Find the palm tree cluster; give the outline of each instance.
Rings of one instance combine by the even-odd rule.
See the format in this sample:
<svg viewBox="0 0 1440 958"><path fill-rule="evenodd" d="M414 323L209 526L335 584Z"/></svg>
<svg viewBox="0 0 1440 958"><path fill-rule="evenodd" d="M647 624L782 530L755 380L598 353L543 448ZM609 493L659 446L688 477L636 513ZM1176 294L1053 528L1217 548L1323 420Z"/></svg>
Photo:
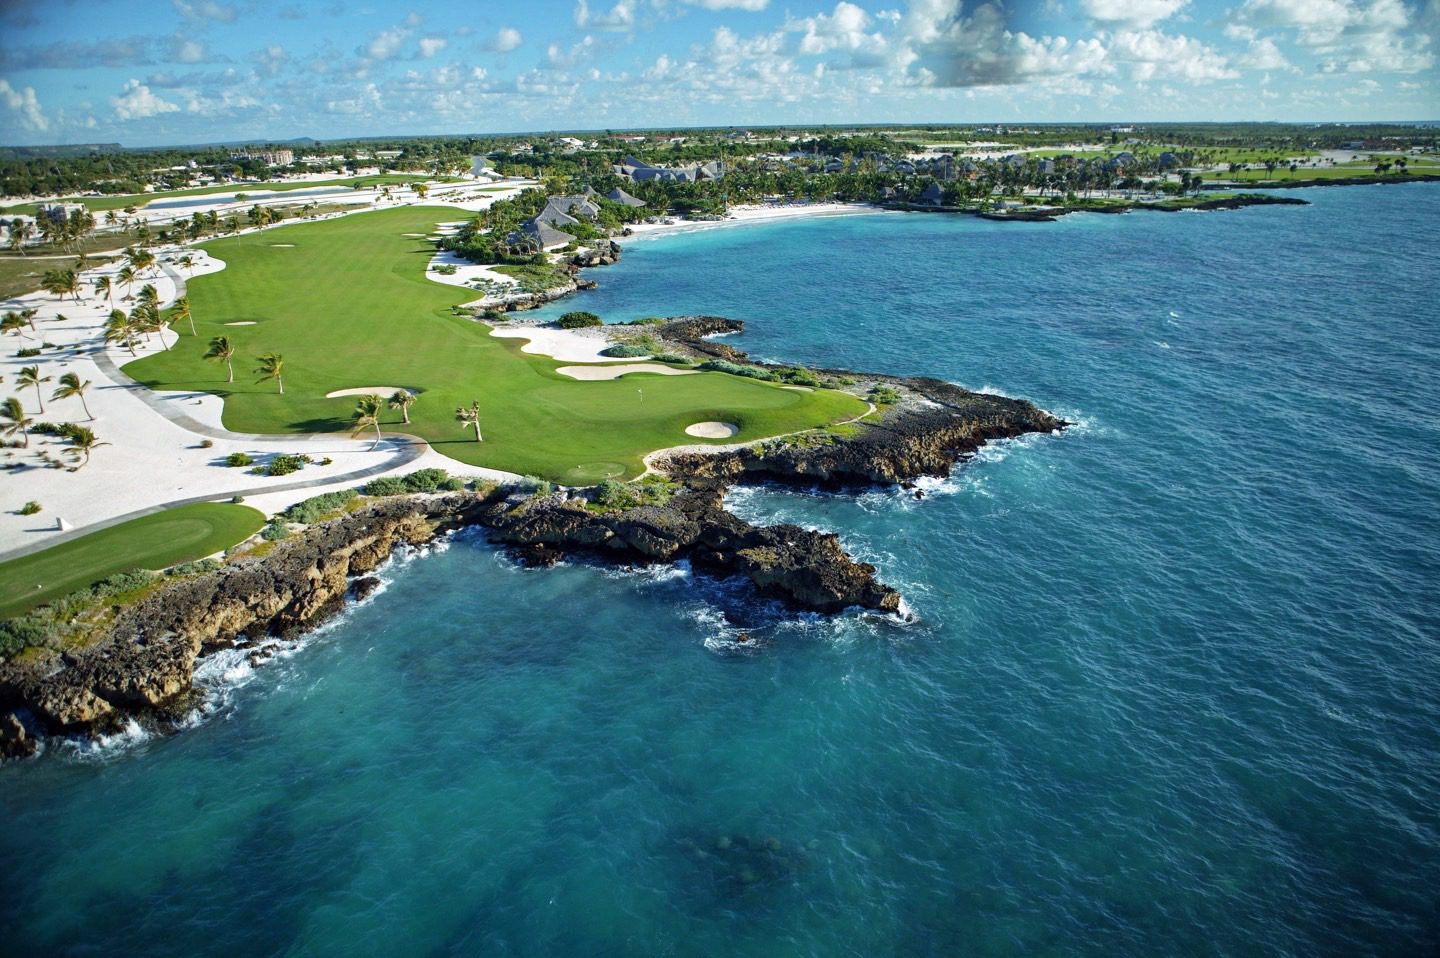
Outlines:
<svg viewBox="0 0 1440 958"><path fill-rule="evenodd" d="M94 215L85 206L78 206L67 212L59 205L38 208L35 217L35 227L44 243L70 250L77 250L86 237L95 230L96 222Z"/></svg>

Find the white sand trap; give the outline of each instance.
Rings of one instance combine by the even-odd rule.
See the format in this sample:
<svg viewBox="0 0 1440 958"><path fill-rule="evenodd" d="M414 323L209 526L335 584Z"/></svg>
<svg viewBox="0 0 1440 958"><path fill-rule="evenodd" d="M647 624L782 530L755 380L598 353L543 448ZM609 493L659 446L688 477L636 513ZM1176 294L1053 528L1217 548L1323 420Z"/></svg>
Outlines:
<svg viewBox="0 0 1440 958"><path fill-rule="evenodd" d="M414 394L414 390L405 389L401 387L387 386L371 386L369 387L356 387L332 391L326 394L325 398L337 398L349 396L370 395L380 395L387 398L397 392L404 391Z"/></svg>
<svg viewBox="0 0 1440 958"><path fill-rule="evenodd" d="M273 248L293 248L295 244L283 243L273 243L269 245Z"/></svg>
<svg viewBox="0 0 1440 958"><path fill-rule="evenodd" d="M426 234L413 232L401 233L402 237L413 238L426 238Z"/></svg>
<svg viewBox="0 0 1440 958"><path fill-rule="evenodd" d="M780 387L792 391L807 392L813 392L813 388L811 387L795 385L788 385Z"/></svg>
<svg viewBox="0 0 1440 958"><path fill-rule="evenodd" d="M226 326L251 326L256 325L256 321L237 321L223 324Z"/></svg>
<svg viewBox="0 0 1440 958"><path fill-rule="evenodd" d="M653 363L634 363L628 364L585 366L566 366L558 368L556 372L578 380L591 381L612 380L629 373L641 372L665 375L691 375L697 370L683 369L676 369L669 366Z"/></svg>
<svg viewBox="0 0 1440 958"><path fill-rule="evenodd" d="M700 438L717 439L723 439L733 437L740 431L738 426L732 423L717 421L707 421L693 424L685 428L686 434Z"/></svg>

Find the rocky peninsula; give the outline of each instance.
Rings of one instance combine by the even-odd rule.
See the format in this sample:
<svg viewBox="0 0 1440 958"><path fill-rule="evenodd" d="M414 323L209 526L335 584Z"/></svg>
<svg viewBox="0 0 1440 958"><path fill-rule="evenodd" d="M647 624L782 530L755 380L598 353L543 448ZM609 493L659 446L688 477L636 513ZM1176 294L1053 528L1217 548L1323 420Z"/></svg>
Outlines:
<svg viewBox="0 0 1440 958"><path fill-rule="evenodd" d="M971 392L937 379L812 369L818 376L843 377L852 389L884 389L886 400L870 415L842 429L814 431L716 451L679 450L651 456L652 475L632 501L611 502L597 490L484 484L472 491L372 499L351 512L311 526L260 555L229 562L217 570L174 581L108 613L104 626L78 648L42 649L0 665L0 755L32 754L39 736L104 734L135 720L157 729L172 729L202 701L194 682L197 659L224 648L249 648L258 665L274 644L314 628L375 587L374 571L397 549L423 545L458 529L480 526L524 563L546 566L572 554L625 565L688 560L699 574L746 577L759 592L803 609L833 614L850 608L895 615L901 596L877 578L874 567L850 558L835 535L790 525L754 526L725 510L724 493L735 484L771 481L854 489L948 474L958 461L992 440L1063 429L1067 424L1026 401ZM681 317L654 328L668 348L697 359L718 359L760 370L773 369L708 336L742 331L743 323L716 317Z"/></svg>

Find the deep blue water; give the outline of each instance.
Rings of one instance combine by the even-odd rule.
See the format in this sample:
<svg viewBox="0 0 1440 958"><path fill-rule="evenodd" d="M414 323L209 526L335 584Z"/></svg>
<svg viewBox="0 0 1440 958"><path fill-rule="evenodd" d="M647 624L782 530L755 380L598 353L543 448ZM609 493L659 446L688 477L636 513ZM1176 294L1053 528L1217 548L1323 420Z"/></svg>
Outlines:
<svg viewBox="0 0 1440 958"><path fill-rule="evenodd" d="M1440 940L1440 372L1440 189L1424 185L1306 191L1314 206L1211 214L1080 216L1034 226L932 216L872 216L721 230L632 244L584 305L610 318L708 311L751 321L738 344L765 358L933 375L1030 398L1080 424L1070 432L993 446L918 501L888 491L849 496L741 489L731 500L741 514L831 528L903 592L919 621L798 616L756 601L741 587L670 571L624 574L582 564L522 572L474 537L390 567L386 590L265 670L212 668L217 708L192 730L82 756L57 753L0 770L0 857L7 865L0 951L17 954L830 955L1424 955Z"/></svg>

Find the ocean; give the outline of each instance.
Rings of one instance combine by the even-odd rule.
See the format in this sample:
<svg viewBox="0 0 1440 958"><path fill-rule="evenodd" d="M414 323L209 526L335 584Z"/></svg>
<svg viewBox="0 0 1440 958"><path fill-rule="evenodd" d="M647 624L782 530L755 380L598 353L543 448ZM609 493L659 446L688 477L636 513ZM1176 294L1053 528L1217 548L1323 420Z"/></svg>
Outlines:
<svg viewBox="0 0 1440 958"><path fill-rule="evenodd" d="M526 571L471 533L387 565L382 590L258 671L234 654L204 665L210 710L176 736L127 735L0 768L0 854L10 878L0 909L0 953L20 955L710 955L881 956L1424 955L1440 935L1440 280L1440 188L1412 185L1295 191L1314 205L1214 213L1077 215L1044 225L918 214L870 215L721 228L633 242L576 306L615 320L695 312L746 320L733 344L765 359L939 377L1032 400L1077 425L988 447L917 499L900 490L735 489L729 505L744 518L827 528L901 591L915 620L798 614L684 567L619 570L579 561Z"/></svg>

